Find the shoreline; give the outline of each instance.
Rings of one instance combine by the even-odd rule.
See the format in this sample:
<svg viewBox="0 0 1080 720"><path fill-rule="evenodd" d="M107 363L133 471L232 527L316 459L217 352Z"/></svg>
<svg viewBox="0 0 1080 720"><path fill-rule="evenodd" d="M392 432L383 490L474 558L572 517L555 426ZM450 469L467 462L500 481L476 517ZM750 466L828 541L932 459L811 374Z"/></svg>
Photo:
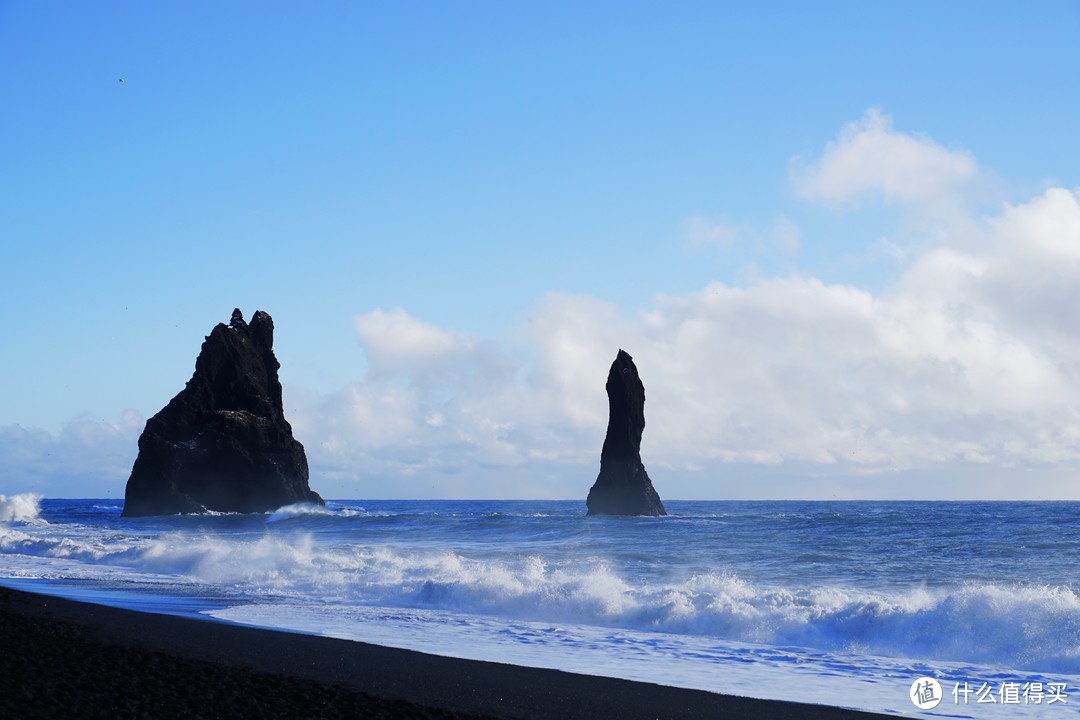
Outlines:
<svg viewBox="0 0 1080 720"><path fill-rule="evenodd" d="M772 700L761 700L626 680L483 661L458 659L346 640L123 609L0 586L0 687L13 719L55 717L233 717L240 713L261 718L313 717L549 719L618 717L622 720L666 718L774 718L778 720L866 720L899 716Z"/></svg>

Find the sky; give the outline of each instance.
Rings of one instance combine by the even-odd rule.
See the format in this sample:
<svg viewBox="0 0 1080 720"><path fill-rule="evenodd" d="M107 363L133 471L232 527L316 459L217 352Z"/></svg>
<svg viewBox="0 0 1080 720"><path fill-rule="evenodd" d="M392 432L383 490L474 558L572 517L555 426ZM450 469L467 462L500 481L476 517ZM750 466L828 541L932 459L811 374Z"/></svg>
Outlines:
<svg viewBox="0 0 1080 720"><path fill-rule="evenodd" d="M607 419L605 375L620 347L633 355L648 394L642 459L664 499L1080 499L1080 92L1080 4L1073 2L569 3L210 3L0 1L0 492L65 497L122 497L144 423L185 386L204 337L235 308L272 314L287 417L307 451L313 488L330 498L584 498L595 478Z"/></svg>

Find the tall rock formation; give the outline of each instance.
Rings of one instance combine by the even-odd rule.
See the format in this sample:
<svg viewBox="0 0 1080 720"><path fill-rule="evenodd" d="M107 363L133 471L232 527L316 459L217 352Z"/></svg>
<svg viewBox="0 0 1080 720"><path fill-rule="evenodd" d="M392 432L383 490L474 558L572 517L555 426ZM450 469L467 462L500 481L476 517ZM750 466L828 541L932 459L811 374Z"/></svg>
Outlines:
<svg viewBox="0 0 1080 720"><path fill-rule="evenodd" d="M640 444L645 422L643 409L645 400L644 388L631 356L621 349L610 369L606 385L609 402L609 422L601 456L601 465L599 475L587 498L588 515L667 515L663 505L641 461Z"/></svg>
<svg viewBox="0 0 1080 720"><path fill-rule="evenodd" d="M321 497L309 488L307 462L303 446L295 439L283 413L281 385L278 378L279 364L272 350L274 325L270 315L258 310L247 324L240 310L235 309L229 325L218 324L204 341L192 376L185 388L148 422L139 440L139 451L126 487L124 517L213 511L264 512L297 502L324 503Z"/></svg>

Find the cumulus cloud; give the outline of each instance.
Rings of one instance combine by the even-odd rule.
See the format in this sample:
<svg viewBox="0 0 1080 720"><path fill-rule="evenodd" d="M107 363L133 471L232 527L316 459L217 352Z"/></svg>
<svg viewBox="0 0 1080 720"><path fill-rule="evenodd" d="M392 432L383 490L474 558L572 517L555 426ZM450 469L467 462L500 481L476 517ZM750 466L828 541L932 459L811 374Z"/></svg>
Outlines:
<svg viewBox="0 0 1080 720"><path fill-rule="evenodd" d="M389 311L377 310L356 316L353 325L370 365L363 380L330 397L308 397L290 390L290 407L298 408L291 418L297 436L304 440L313 466L326 477L357 477L348 468L363 467L361 475L403 480L425 473L463 473L478 465L512 465L523 461L522 450L511 438L518 429L499 408L512 407L521 400L521 389L515 378L518 369L500 347L470 335L448 331L422 321L399 309Z"/></svg>
<svg viewBox="0 0 1080 720"><path fill-rule="evenodd" d="M873 108L842 130L814 162L794 161L790 179L802 198L845 209L876 198L933 229L931 243L904 248L883 237L885 249L905 260L905 270L882 292L803 276L759 277L746 287L713 282L696 293L656 296L651 308L632 316L597 298L552 294L538 300L521 332L522 346L514 354L474 337L431 326L399 309L358 315L354 326L372 367L364 379L335 401L333 428L320 428L326 466L350 462L391 476L437 472L475 475L482 468L548 476L539 495L574 497L589 483L578 475L595 462L607 419L603 383L611 358L620 346L634 354L646 384L648 425L643 446L646 462L674 478L685 496L733 496L732 487L707 487L712 480L774 466L829 479L813 487L861 496L841 478L920 477L937 497L975 497L997 471L1039 468L1044 479L1062 475L1046 470L1080 465L1080 413L1069 399L1080 396L1080 352L1071 311L1080 295L1080 201L1076 192L1060 188L978 218L966 198L981 177L972 155L893 128L891 118ZM682 227L690 247L794 256L803 241L800 226L780 215L766 232L696 216ZM1061 496L1061 487L1003 483L997 473L997 496ZM955 490L931 476L939 470L947 478L981 477ZM880 488L878 496L911 496Z"/></svg>
<svg viewBox="0 0 1080 720"><path fill-rule="evenodd" d="M295 434L307 447L314 487L329 496L470 497L583 497L595 476L607 418L604 384L608 367L620 347L634 355L647 391L643 457L663 497L1080 498L1073 476L1080 465L1080 347L1073 310L1080 300L1080 191L1058 188L978 217L961 201L966 188L980 179L969 154L944 148L928 138L895 131L887 115L871 110L826 147L819 161L800 166L792 178L804 198L847 206L875 196L940 224L932 244L894 250L904 258L903 270L881 291L792 273L739 285L714 282L687 294L657 294L648 308L631 313L599 298L553 292L536 300L512 343L500 343L429 323L401 308L359 313L352 326L368 360L367 371L343 391L320 396L285 387ZM128 471L141 421L113 423L80 420L57 435L18 427L0 428L0 459L19 483L0 486L9 493L40 490L39 478L67 467L73 479L90 472L122 481ZM794 255L804 239L797 224L781 216L764 233L699 219L684 228L703 244L729 250L732 244L761 241Z"/></svg>
<svg viewBox="0 0 1080 720"><path fill-rule="evenodd" d="M522 347L513 354L493 344L424 323L401 310L372 312L356 317L356 333L371 361L371 371L327 412L334 425L317 430L324 443L315 453L326 467L352 464L384 477L459 476L460 485L439 485L436 492L481 486L494 495L574 497L587 490L603 438L607 409L603 386L608 366L620 346L635 356L648 392L643 456L654 475L667 479L668 495L733 497L732 479L756 468L780 467L829 478L880 478L938 470L954 480L982 467L989 473L1078 466L1080 455L1080 351L1069 316L1080 285L1080 195L1057 188L984 221L977 253L939 246L920 254L891 288L882 293L801 276L764 279L743 288L715 282L692 294L657 296L649 310L630 315L594 297L551 294L537 300L521 332ZM978 483L959 487L940 481L926 485L938 497L980 497ZM995 485L999 497L1060 493L1043 485ZM910 496L881 485L876 496ZM803 496L832 484L802 485Z"/></svg>
<svg viewBox="0 0 1080 720"><path fill-rule="evenodd" d="M1080 202L1077 192L1054 187L1028 203L1006 207L1005 212L991 221L989 248L972 262L981 262L981 272L972 280L978 303L989 307L1010 329L1032 343L1048 347L1048 351L1076 357L1078 336L1074 309L1080 301Z"/></svg>
<svg viewBox="0 0 1080 720"><path fill-rule="evenodd" d="M956 212L978 171L974 158L966 151L946 149L927 137L900 132L893 129L891 117L876 109L870 109L859 120L845 126L837 139L827 144L821 159L810 163L798 157L792 164L791 178L796 191L804 198L836 207L854 207L871 198L877 198L900 206L906 210L940 220L941 216Z"/></svg>
<svg viewBox="0 0 1080 720"><path fill-rule="evenodd" d="M378 310L354 318L354 329L365 347L367 356L373 370L377 374L392 374L423 369L429 370L447 358L470 350L471 342L411 317L400 308L389 312Z"/></svg>

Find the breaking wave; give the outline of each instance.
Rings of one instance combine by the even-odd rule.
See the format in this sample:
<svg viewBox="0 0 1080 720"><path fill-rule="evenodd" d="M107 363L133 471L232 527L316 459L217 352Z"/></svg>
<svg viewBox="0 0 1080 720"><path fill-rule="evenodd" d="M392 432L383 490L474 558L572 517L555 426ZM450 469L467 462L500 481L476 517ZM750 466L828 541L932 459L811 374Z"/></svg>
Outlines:
<svg viewBox="0 0 1080 720"><path fill-rule="evenodd" d="M314 517L342 517L346 518L369 515L362 509L356 509L348 507L330 507L313 503L304 502L281 507L268 515L266 522L278 522L286 520L303 519Z"/></svg>
<svg viewBox="0 0 1080 720"><path fill-rule="evenodd" d="M266 522L275 522L288 519L313 515L333 515L334 513L325 507L314 503L298 503L290 505L284 506L270 513Z"/></svg>
<svg viewBox="0 0 1080 720"><path fill-rule="evenodd" d="M994 664L1028 670L1080 673L1080 596L1067 586L970 584L944 589L912 588L906 591L882 592L841 587L773 587L752 583L734 574L697 574L675 582L632 585L618 569L598 561L552 562L539 555L488 557L447 550L351 545L319 546L308 533L265 533L253 539L173 532L154 538L121 535L74 538L47 532L45 527L0 526L0 553L77 561L88 579L98 570L125 568L135 577L155 572L186 582L228 587L253 600L279 600L399 608L422 608L550 623L568 623L709 637L724 640L886 656ZM0 505L13 518L36 518L36 496L15 496ZM281 520L295 515L333 513L325 508L292 506L273 513Z"/></svg>
<svg viewBox="0 0 1080 720"><path fill-rule="evenodd" d="M43 523L46 522L39 517L39 506L42 496L37 494L30 493L16 494L10 497L0 494L0 522Z"/></svg>

